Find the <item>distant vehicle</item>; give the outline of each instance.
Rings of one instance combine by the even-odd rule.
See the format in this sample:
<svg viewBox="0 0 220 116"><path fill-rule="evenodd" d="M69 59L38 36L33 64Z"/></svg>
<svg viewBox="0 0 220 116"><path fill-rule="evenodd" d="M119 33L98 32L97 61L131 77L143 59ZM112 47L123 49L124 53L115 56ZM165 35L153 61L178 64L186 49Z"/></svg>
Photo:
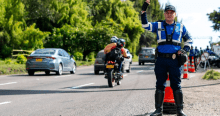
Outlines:
<svg viewBox="0 0 220 116"><path fill-rule="evenodd" d="M99 71L104 71L105 70L105 66L104 62L105 62L103 58L105 56L104 51L105 50L100 50L102 51L99 51L96 57L96 58L94 66L94 72L95 74L99 74ZM126 59L125 57L122 67L122 71L123 73L126 69L126 72L130 73L131 68L130 65L132 62L131 58L132 60L132 55L130 53L128 49L125 49L127 53L128 56L130 56L130 59Z"/></svg>
<svg viewBox="0 0 220 116"><path fill-rule="evenodd" d="M34 75L35 71L45 71L45 72L48 76L50 73L51 72L56 72L57 75L62 75L62 72L68 72L68 70L71 74L75 74L76 70L76 63L74 59L73 58L72 59L73 55L69 56L69 55L65 50L58 48L46 48L44 49L37 49L36 51L32 52L30 56L27 57L28 61L27 59L26 66L26 70L27 70L29 75Z"/></svg>
<svg viewBox="0 0 220 116"><path fill-rule="evenodd" d="M143 48L142 48L139 54L139 56L138 61L139 59L139 65L143 64L141 65L144 65L145 62L149 62L154 63L155 61L155 48L147 47Z"/></svg>
<svg viewBox="0 0 220 116"><path fill-rule="evenodd" d="M131 63L129 64L132 64L132 55L129 50L125 48L126 52L127 52L127 56L131 56L130 57L129 59L123 59L126 60Z"/></svg>

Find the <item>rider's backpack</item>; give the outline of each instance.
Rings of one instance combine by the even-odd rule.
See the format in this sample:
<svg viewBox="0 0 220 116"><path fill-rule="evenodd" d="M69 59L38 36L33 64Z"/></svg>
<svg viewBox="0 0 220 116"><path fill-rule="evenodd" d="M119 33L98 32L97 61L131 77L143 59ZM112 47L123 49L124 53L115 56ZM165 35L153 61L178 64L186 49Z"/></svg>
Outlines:
<svg viewBox="0 0 220 116"><path fill-rule="evenodd" d="M121 59L122 55L121 49L117 47L116 48L111 50L111 53L110 51L108 56L110 57L108 59L112 61L119 60Z"/></svg>

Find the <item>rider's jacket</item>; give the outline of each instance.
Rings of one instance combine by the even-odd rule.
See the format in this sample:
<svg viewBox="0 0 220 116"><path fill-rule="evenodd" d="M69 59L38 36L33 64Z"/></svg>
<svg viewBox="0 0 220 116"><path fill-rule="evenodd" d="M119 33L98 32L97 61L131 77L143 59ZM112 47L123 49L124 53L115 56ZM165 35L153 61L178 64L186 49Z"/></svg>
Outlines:
<svg viewBox="0 0 220 116"><path fill-rule="evenodd" d="M104 49L104 54L107 54L108 53L113 49L117 47L117 43L110 43L112 44L108 44ZM121 48L121 52L124 57L127 57L127 54L124 48L125 47Z"/></svg>
<svg viewBox="0 0 220 116"><path fill-rule="evenodd" d="M146 30L154 32L157 34L158 52L163 53L177 53L177 51L181 49L181 45L182 39L183 37L184 43L184 47L183 49L188 52L192 43L192 41L191 37L183 24L175 22L174 23L170 25L165 22L166 21L158 22L148 22L146 14L146 12L141 15L142 25L142 27ZM173 35L172 36L172 40L168 39L167 35ZM176 25L175 27L175 31L173 31L174 29L174 25ZM167 31L167 34L166 33Z"/></svg>
<svg viewBox="0 0 220 116"><path fill-rule="evenodd" d="M196 54L196 53L195 49L190 49L189 57L190 56L195 56Z"/></svg>

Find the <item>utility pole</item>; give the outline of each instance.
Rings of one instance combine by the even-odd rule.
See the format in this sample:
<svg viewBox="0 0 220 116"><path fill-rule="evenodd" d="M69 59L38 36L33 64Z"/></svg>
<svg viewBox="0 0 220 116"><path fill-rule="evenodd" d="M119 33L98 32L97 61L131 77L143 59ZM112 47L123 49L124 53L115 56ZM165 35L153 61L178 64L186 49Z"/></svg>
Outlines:
<svg viewBox="0 0 220 116"><path fill-rule="evenodd" d="M212 51L213 51L213 47L212 36L210 38L210 46Z"/></svg>

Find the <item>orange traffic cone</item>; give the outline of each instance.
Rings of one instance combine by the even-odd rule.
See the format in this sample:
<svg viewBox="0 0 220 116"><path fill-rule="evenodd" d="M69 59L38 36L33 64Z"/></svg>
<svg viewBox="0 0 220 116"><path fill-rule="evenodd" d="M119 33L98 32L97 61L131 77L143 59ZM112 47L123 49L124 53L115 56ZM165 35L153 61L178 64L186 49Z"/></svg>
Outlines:
<svg viewBox="0 0 220 116"><path fill-rule="evenodd" d="M191 68L189 56L188 58L188 72L191 72Z"/></svg>
<svg viewBox="0 0 220 116"><path fill-rule="evenodd" d="M167 85L165 89L164 103L168 102L169 103L175 103L173 95L172 87L171 89L170 85L169 74L168 77L166 81L166 85Z"/></svg>
<svg viewBox="0 0 220 116"><path fill-rule="evenodd" d="M164 98L163 109L163 113L167 113L172 114L176 113L176 109L175 102L173 95L173 91L171 87L170 86L169 74L168 77L166 81L166 85Z"/></svg>
<svg viewBox="0 0 220 116"><path fill-rule="evenodd" d="M192 57L192 67L191 72L195 72L194 59L193 55Z"/></svg>
<svg viewBox="0 0 220 116"><path fill-rule="evenodd" d="M187 79L188 77L187 62L184 63L184 67L183 72L184 70L183 75L183 79Z"/></svg>

